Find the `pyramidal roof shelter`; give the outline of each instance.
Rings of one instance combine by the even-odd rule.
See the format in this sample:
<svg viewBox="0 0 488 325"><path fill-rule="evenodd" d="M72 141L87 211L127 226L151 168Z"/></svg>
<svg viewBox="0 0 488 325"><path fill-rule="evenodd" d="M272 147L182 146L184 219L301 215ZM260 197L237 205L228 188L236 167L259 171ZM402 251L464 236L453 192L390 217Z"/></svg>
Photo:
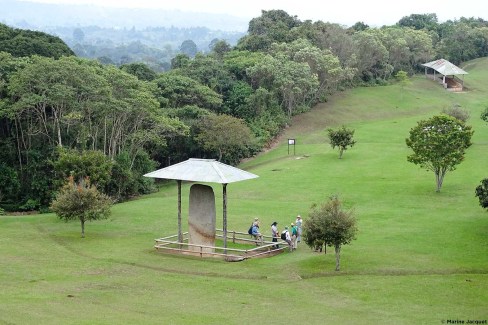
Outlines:
<svg viewBox="0 0 488 325"><path fill-rule="evenodd" d="M143 175L147 177L176 180L178 184L178 240L181 244L183 240L181 224L181 185L182 181L204 182L213 183L219 183L223 185L223 216L224 248L227 248L227 199L226 188L227 184L260 177L256 175L232 166L221 163L213 159L201 159L191 158L187 160Z"/></svg>

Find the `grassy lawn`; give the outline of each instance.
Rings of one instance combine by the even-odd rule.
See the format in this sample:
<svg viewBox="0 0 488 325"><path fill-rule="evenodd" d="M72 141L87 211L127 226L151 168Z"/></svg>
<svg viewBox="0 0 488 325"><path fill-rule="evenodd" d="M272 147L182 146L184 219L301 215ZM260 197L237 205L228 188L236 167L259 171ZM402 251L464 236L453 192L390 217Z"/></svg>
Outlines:
<svg viewBox="0 0 488 325"><path fill-rule="evenodd" d="M80 239L80 223L65 223L52 214L0 217L0 324L248 324L263 323L278 324L295 319L306 324L437 324L449 320L488 320L488 213L479 206L473 191L483 178L488 177L488 125L479 118L482 110L488 106L488 58L471 61L465 68L470 73L464 80L470 91L457 94L446 92L437 84L418 75L404 89L397 85L349 90L337 95L308 113L298 116L282 136L278 146L239 166L261 177L228 185L228 229L246 232L253 217L260 217L263 232L270 233L270 224L277 220L280 230L300 213L306 222L311 204L323 202L329 195L338 194L346 207L354 209L358 220L358 239L342 249L340 272L336 272L333 250L329 247L327 255L315 253L303 244L293 253L286 252L268 259L253 259L235 263L160 254L153 249L153 239L177 233L177 191L175 182L164 183L159 192L114 206L110 219L86 224L86 238ZM471 111L470 123L475 132L464 162L455 171L447 173L441 193L435 193L435 175L407 162L406 157L410 152L404 143L409 131L421 119L429 118L455 103ZM357 144L339 160L337 151L328 146L325 128L343 125L356 129ZM218 228L222 226L222 187L212 184L216 195ZM287 138L297 139L296 155L287 155ZM187 212L189 184L183 184L183 209ZM183 230L187 231L187 216L183 214Z"/></svg>

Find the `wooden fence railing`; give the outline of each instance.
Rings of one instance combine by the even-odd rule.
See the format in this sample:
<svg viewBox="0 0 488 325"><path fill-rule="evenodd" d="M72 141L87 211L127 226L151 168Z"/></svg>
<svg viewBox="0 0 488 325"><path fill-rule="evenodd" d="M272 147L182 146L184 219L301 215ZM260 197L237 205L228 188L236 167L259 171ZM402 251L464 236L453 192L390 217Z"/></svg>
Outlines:
<svg viewBox="0 0 488 325"><path fill-rule="evenodd" d="M229 261L239 261L250 258L270 256L283 252L285 248L288 248L288 244L280 239L278 243L266 240L267 238L271 239L271 236L263 236L261 240L257 240L246 233L234 231L227 231L227 239L233 243L256 244L257 246L249 249L227 248L216 246L198 245L188 243L188 232L183 233L183 243L178 242L178 235L173 235L161 238L155 239L155 243L154 247L158 250L162 250L169 253L189 255L203 257L221 257ZM223 238L223 229L216 229L216 238Z"/></svg>

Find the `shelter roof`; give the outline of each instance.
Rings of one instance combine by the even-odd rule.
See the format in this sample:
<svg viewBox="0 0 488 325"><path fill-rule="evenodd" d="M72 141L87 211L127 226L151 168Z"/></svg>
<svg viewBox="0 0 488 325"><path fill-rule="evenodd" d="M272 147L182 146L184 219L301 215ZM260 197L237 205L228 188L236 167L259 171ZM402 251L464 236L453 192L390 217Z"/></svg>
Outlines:
<svg viewBox="0 0 488 325"><path fill-rule="evenodd" d="M434 69L436 71L446 76L447 75L461 75L468 74L468 73L450 62L444 59L441 59L433 61L426 63L421 65L423 66Z"/></svg>
<svg viewBox="0 0 488 325"><path fill-rule="evenodd" d="M205 182L226 184L260 177L256 175L232 166L221 163L213 159L201 159L191 158L187 160L143 175L146 177L191 181Z"/></svg>

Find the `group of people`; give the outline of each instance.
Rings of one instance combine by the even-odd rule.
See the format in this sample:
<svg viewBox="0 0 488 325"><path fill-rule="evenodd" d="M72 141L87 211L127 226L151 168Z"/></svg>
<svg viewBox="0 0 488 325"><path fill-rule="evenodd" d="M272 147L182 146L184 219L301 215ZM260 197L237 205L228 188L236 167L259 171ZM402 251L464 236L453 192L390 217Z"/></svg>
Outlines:
<svg viewBox="0 0 488 325"><path fill-rule="evenodd" d="M291 251L296 250L298 244L301 240L302 232L302 226L303 222L301 216L297 215L295 222L290 223L290 230L288 226L285 226L284 230L280 233L278 229L278 224L276 221L271 224L271 230L272 242L278 242L278 239L282 239L288 243L289 249ZM255 218L248 232L252 236L256 239L256 244L258 244L258 240L262 242L262 235L259 229L260 223L258 218ZM274 248L279 248L279 244L275 244Z"/></svg>

